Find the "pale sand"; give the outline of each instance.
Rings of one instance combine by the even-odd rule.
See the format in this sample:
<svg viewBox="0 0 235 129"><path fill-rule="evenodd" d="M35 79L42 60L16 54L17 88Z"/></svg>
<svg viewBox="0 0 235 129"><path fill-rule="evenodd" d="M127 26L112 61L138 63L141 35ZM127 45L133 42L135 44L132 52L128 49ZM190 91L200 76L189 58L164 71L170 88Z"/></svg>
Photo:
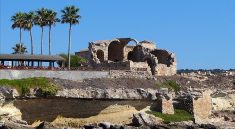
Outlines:
<svg viewBox="0 0 235 129"><path fill-rule="evenodd" d="M126 105L111 105L100 112L98 115L87 118L66 118L62 116L57 117L52 123L53 125L62 126L66 126L77 127L82 126L86 124L92 123L109 122L113 124L130 124L133 116L133 114L140 112L141 111L138 111L133 107ZM144 111L143 109L142 111Z"/></svg>

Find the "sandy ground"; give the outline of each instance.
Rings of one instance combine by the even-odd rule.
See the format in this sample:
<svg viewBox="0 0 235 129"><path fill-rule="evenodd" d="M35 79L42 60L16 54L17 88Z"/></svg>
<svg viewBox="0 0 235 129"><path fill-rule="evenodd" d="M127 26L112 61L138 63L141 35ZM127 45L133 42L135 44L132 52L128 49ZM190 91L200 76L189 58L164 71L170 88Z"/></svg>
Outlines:
<svg viewBox="0 0 235 129"><path fill-rule="evenodd" d="M130 124L134 113L141 112L139 111L138 111L133 107L126 105L113 105L108 107L102 111L98 115L87 118L65 118L61 116L57 117L52 123L54 125L62 127L62 126L66 126L77 127L82 126L86 124L93 123L107 122L107 121L113 124ZM144 109L140 111L143 111L147 109Z"/></svg>

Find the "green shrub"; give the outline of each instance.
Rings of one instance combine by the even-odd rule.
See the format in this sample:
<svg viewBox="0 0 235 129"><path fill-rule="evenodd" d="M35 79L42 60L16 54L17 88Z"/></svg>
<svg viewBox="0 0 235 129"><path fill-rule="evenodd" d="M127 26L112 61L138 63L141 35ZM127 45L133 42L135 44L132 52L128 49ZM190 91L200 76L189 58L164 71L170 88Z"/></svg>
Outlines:
<svg viewBox="0 0 235 129"><path fill-rule="evenodd" d="M36 77L34 78L19 79L13 80L1 79L0 82L0 86L8 86L14 88L22 95L27 95L25 94L29 93L30 88L39 88L41 91L43 96L51 96L55 95L58 89L58 87L52 83L49 79L42 77Z"/></svg>
<svg viewBox="0 0 235 129"><path fill-rule="evenodd" d="M173 90L177 92L181 90L179 89L181 89L179 84L178 84L174 81L170 80L166 80L165 82L158 84L160 83L156 84L157 87L162 88L168 88Z"/></svg>
<svg viewBox="0 0 235 129"><path fill-rule="evenodd" d="M79 67L83 64L87 62L88 62L88 60L77 55L71 55L71 57L70 64L71 62L70 66L73 67ZM65 59L65 67L69 66L68 65L68 58L67 54L61 54L59 55ZM58 62L59 66L62 66L62 62Z"/></svg>
<svg viewBox="0 0 235 129"><path fill-rule="evenodd" d="M186 111L178 109L175 109L175 114L164 114L159 112L153 111L146 111L146 113L151 114L152 114L157 117L159 117L163 119L165 123L175 122L179 122L184 121L193 120L193 116L189 113Z"/></svg>

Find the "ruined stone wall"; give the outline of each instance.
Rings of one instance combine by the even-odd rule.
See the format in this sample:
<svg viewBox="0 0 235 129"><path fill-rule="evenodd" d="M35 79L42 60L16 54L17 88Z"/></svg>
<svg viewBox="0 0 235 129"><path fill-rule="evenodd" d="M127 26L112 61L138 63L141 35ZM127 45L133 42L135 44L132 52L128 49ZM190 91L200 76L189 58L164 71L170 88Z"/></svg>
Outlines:
<svg viewBox="0 0 235 129"><path fill-rule="evenodd" d="M137 71L141 69L144 70L153 72L152 73L152 75L159 76L170 76L176 74L176 61L174 53L172 53L166 50L160 49L156 49L156 48L155 44L149 41L144 41L137 43L137 41L134 42L136 42L136 46L128 46L128 42L133 41L133 39L129 38L116 38L118 39L108 40L104 40L93 42L89 44L90 66L91 66L95 69L114 70L130 70L134 71L135 70ZM132 61L137 63L131 63L127 61Z"/></svg>
<svg viewBox="0 0 235 129"><path fill-rule="evenodd" d="M144 71L152 73L151 72L151 70L147 62L135 62L131 61L119 62L111 62L105 61L105 62L98 64L95 65L94 70L127 70L135 72L136 71Z"/></svg>
<svg viewBox="0 0 235 129"><path fill-rule="evenodd" d="M94 44L90 43L89 46L89 53L90 57L89 61L91 64L92 65L97 64L98 62L98 64L102 62L98 57L97 53L98 51L102 51L103 53L103 60L108 60L108 49L107 44L103 43L98 44Z"/></svg>
<svg viewBox="0 0 235 129"><path fill-rule="evenodd" d="M124 49L124 60L128 60L128 56L129 52L133 51L133 50L135 46L125 46Z"/></svg>
<svg viewBox="0 0 235 129"><path fill-rule="evenodd" d="M175 75L177 71L176 64L170 65L169 67L165 64L157 64L156 70L154 71L156 71L156 75L159 76L170 76Z"/></svg>
<svg viewBox="0 0 235 129"><path fill-rule="evenodd" d="M151 69L150 68L146 62L137 62L129 61L130 63L130 70L135 71L147 71L151 73Z"/></svg>
<svg viewBox="0 0 235 129"><path fill-rule="evenodd" d="M142 46L151 50L152 50L156 49L156 45L152 43L143 43L145 42L141 43L141 47Z"/></svg>
<svg viewBox="0 0 235 129"><path fill-rule="evenodd" d="M127 71L122 70L124 71L116 70L110 70L110 77L113 78L132 78L147 79L151 79L154 77L151 75L152 74L146 71L133 71L125 70Z"/></svg>
<svg viewBox="0 0 235 129"><path fill-rule="evenodd" d="M93 70L131 70L130 67L130 63L129 61L123 62L116 62L106 61L101 63L95 64L93 66Z"/></svg>

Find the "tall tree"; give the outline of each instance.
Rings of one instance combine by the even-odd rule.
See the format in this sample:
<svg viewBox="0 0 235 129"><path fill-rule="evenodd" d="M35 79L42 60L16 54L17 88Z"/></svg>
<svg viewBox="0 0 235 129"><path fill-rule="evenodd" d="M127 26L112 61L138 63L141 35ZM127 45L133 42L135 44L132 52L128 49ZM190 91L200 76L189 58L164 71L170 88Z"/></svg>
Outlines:
<svg viewBox="0 0 235 129"><path fill-rule="evenodd" d="M43 38L44 26L46 26L47 25L46 18L47 13L48 9L42 8L41 9L36 11L35 24L40 26L41 28L41 56L43 53L43 44L44 46L43 42Z"/></svg>
<svg viewBox="0 0 235 129"><path fill-rule="evenodd" d="M61 21L62 24L67 23L69 24L69 37L68 52L68 69L70 69L71 57L70 58L71 42L71 35L72 25L73 25L79 24L79 20L81 17L79 14L79 8L78 8L74 6L68 6L66 7L62 10L60 11L62 12Z"/></svg>
<svg viewBox="0 0 235 129"><path fill-rule="evenodd" d="M12 23L13 21L12 27L13 29L18 28L20 29L20 43L19 47L23 47L22 46L22 29L24 26L25 14L21 12L16 13L13 17L12 15L11 19ZM20 49L22 48L18 48Z"/></svg>
<svg viewBox="0 0 235 129"><path fill-rule="evenodd" d="M57 13L52 10L47 10L47 12L46 16L47 14L46 19L47 24L49 27L49 55L51 55L51 27L57 23L55 22L59 22L60 20L56 17Z"/></svg>
<svg viewBox="0 0 235 129"><path fill-rule="evenodd" d="M31 55L35 54L34 53L33 37L32 34L32 28L34 24L35 15L34 12L28 12L30 13L25 13L25 16L24 29L29 31L30 33L31 47Z"/></svg>

